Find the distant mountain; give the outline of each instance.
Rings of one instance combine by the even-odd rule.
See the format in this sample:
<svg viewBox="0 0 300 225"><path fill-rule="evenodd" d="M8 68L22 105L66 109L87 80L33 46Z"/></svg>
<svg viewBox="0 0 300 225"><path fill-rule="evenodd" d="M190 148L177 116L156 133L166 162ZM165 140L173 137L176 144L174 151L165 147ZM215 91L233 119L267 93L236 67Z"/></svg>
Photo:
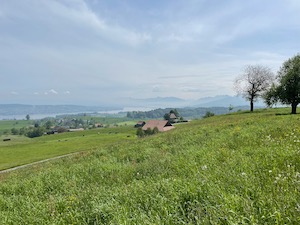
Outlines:
<svg viewBox="0 0 300 225"><path fill-rule="evenodd" d="M228 107L231 105L235 107L240 106L247 106L250 104L246 100L239 96L219 95L218 96L201 98L197 100L186 100L174 97L162 97L142 99L135 99L133 98L123 99L122 103L123 103L122 107L144 107L157 108L164 107L162 108L175 107ZM259 101L255 103L255 107L263 107L264 105L263 101Z"/></svg>
<svg viewBox="0 0 300 225"><path fill-rule="evenodd" d="M248 106L249 104L249 102L239 96L219 95L217 96L211 97L201 98L193 102L192 105L195 107L228 107L231 105L235 107L238 106ZM264 105L265 104L261 101L257 101L254 105L257 107L263 107Z"/></svg>
<svg viewBox="0 0 300 225"><path fill-rule="evenodd" d="M132 98L126 98L122 99L123 107L148 107L152 108L167 107L178 107L185 106L187 105L187 101L179 98L173 97L157 97L155 98L138 99Z"/></svg>
<svg viewBox="0 0 300 225"><path fill-rule="evenodd" d="M245 101L242 97L231 96L227 95L220 95L218 96L201 98L195 101L191 100L185 100L180 98L172 97L161 97L141 99L129 98L124 98L114 102L114 106L91 106L69 105L36 105L14 104L0 104L0 118L12 118L16 117L21 118L25 118L25 115L29 114L30 116L39 114L48 116L53 115L85 113L98 112L119 111L124 111L124 109L128 108L132 109L126 111L141 111L140 108L147 108L148 110L162 108L178 108L191 107L195 108L204 107L210 108L211 107L224 107L228 108L231 104L234 107L249 106L249 102ZM254 107L264 107L263 101L259 101L254 104Z"/></svg>
<svg viewBox="0 0 300 225"><path fill-rule="evenodd" d="M146 101L151 102L184 102L185 100L179 98L173 97L155 97L157 98L152 98L146 99Z"/></svg>

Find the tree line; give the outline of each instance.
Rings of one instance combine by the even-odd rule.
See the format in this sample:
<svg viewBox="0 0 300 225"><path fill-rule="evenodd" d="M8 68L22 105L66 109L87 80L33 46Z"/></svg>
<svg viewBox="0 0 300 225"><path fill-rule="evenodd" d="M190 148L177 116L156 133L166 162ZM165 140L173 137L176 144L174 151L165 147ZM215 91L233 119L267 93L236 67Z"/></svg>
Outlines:
<svg viewBox="0 0 300 225"><path fill-rule="evenodd" d="M233 110L234 109L230 109L227 107L208 107L210 108L204 107L200 107L194 108L189 107L185 108L178 108L177 110L180 115L180 117L189 118L201 118L206 115L208 111L213 113L217 115L224 114L225 114ZM170 112L170 111L174 110L173 108L169 108L163 109L159 108L161 109L157 109L148 111L135 111L127 112L127 118L134 119L150 119L167 118L164 116ZM234 108L235 112L236 110L245 109L242 107L236 107Z"/></svg>

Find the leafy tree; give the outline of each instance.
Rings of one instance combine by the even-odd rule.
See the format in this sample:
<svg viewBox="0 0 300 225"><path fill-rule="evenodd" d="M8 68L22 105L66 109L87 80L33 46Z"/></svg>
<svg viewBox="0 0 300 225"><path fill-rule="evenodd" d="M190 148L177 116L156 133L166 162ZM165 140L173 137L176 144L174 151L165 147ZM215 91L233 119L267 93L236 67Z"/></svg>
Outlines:
<svg viewBox="0 0 300 225"><path fill-rule="evenodd" d="M19 133L19 135L24 135L26 132L26 128L22 127L24 128L20 128Z"/></svg>
<svg viewBox="0 0 300 225"><path fill-rule="evenodd" d="M12 134L15 135L19 134L19 130L15 128L12 128L11 131Z"/></svg>
<svg viewBox="0 0 300 225"><path fill-rule="evenodd" d="M159 131L157 127L154 127L153 130L150 128L148 128L148 129L144 131L142 128L138 128L136 133L138 137L143 137L153 135L159 133Z"/></svg>
<svg viewBox="0 0 300 225"><path fill-rule="evenodd" d="M172 109L171 111L170 109L170 114L173 113L174 113L176 117L180 117L180 115L177 110L178 109Z"/></svg>
<svg viewBox="0 0 300 225"><path fill-rule="evenodd" d="M159 129L156 127L154 127L153 131L152 129L152 134L156 134L159 133Z"/></svg>
<svg viewBox="0 0 300 225"><path fill-rule="evenodd" d="M152 135L153 133L152 129L150 128L146 128L148 129L144 131L145 135Z"/></svg>
<svg viewBox="0 0 300 225"><path fill-rule="evenodd" d="M134 118L134 117L132 112L127 112L127 118Z"/></svg>
<svg viewBox="0 0 300 225"><path fill-rule="evenodd" d="M28 113L26 116L26 120L30 120L30 115Z"/></svg>
<svg viewBox="0 0 300 225"><path fill-rule="evenodd" d="M49 119L45 124L45 128L48 129L50 129L52 125L52 123Z"/></svg>
<svg viewBox="0 0 300 225"><path fill-rule="evenodd" d="M37 127L33 128L34 129L28 131L26 134L26 136L28 136L30 138L39 137L43 135L44 134L44 130L43 127Z"/></svg>
<svg viewBox="0 0 300 225"><path fill-rule="evenodd" d="M202 117L205 118L211 117L215 115L213 112L207 111L205 115Z"/></svg>
<svg viewBox="0 0 300 225"><path fill-rule="evenodd" d="M170 113L166 113L165 115L164 113L164 119L169 121L170 119Z"/></svg>
<svg viewBox="0 0 300 225"><path fill-rule="evenodd" d="M236 78L234 83L234 87L237 93L237 94L241 95L247 100L250 102L250 111L252 112L254 108L254 102L260 97L264 94L271 85L274 79L274 76L270 68L260 65L249 65L245 67L243 74L242 74Z"/></svg>
<svg viewBox="0 0 300 225"><path fill-rule="evenodd" d="M265 94L264 98L267 105L270 106L280 101L283 104L290 104L292 108L291 114L296 114L297 106L300 102L300 54L298 54L284 62L278 73L277 80L277 84L274 82L269 91Z"/></svg>

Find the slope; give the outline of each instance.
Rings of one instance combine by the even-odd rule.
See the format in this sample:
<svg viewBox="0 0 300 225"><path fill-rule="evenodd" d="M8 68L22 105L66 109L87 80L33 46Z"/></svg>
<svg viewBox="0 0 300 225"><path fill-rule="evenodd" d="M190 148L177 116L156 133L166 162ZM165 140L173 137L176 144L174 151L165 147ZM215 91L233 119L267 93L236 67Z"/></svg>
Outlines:
<svg viewBox="0 0 300 225"><path fill-rule="evenodd" d="M252 113L244 113L216 116L182 125L171 131L150 137L123 143L100 147L96 150L34 167L2 176L0 187L0 221L4 224L241 224L298 224L300 217L299 201L300 166L299 162L300 142L299 115L289 115L289 109L261 110Z"/></svg>

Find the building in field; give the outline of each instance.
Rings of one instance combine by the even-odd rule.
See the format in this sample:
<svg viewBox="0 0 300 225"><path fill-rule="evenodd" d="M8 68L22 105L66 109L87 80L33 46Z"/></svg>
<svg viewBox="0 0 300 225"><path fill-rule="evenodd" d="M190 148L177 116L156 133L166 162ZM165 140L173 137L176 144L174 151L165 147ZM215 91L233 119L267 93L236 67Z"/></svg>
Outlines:
<svg viewBox="0 0 300 225"><path fill-rule="evenodd" d="M149 121L141 128L145 131L150 128L152 131L156 126L157 128L160 132L162 132L167 131L172 129L175 128L169 121L165 120L151 120Z"/></svg>
<svg viewBox="0 0 300 225"><path fill-rule="evenodd" d="M176 123L180 120L179 119L175 114L176 113L170 113L169 116L169 122L172 123Z"/></svg>
<svg viewBox="0 0 300 225"><path fill-rule="evenodd" d="M144 121L138 121L137 124L136 123L134 127L137 128L142 127L147 123Z"/></svg>

